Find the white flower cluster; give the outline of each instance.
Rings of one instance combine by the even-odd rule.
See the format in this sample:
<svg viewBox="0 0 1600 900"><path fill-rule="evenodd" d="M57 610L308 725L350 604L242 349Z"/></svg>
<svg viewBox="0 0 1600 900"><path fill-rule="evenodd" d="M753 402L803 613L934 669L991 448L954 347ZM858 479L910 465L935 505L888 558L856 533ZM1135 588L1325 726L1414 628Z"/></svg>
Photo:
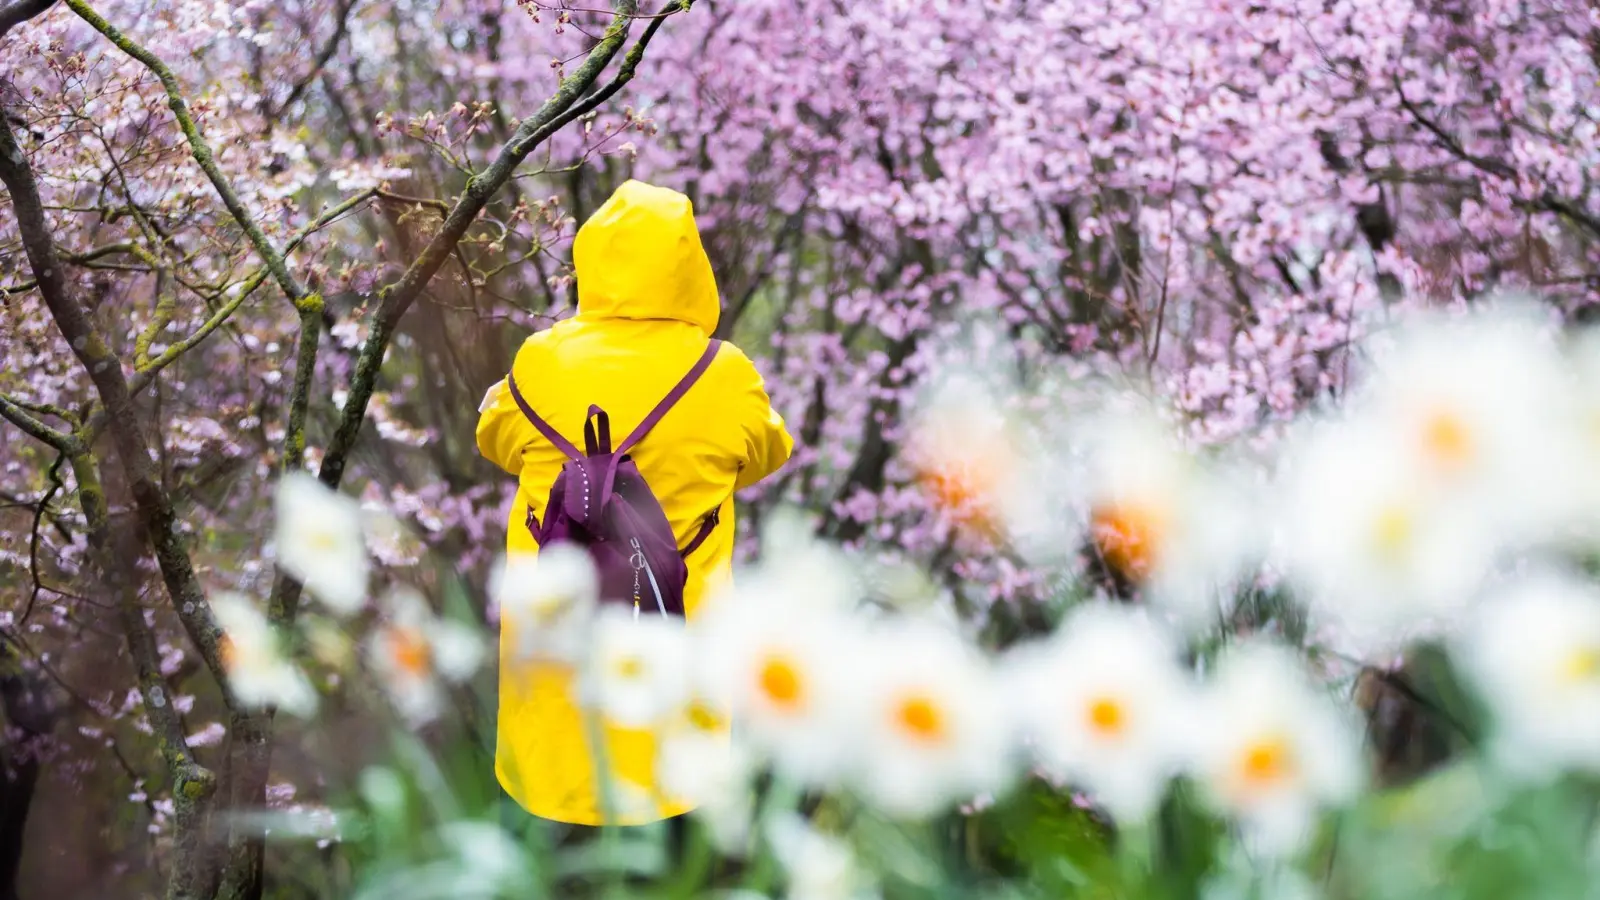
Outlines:
<svg viewBox="0 0 1600 900"><path fill-rule="evenodd" d="M945 811L980 794L1001 792L1024 773L1039 767L1094 792L1122 817L1147 817L1172 776L1186 772L1200 781L1216 804L1259 834L1261 846L1294 849L1320 807L1348 800L1360 786L1359 735L1287 650L1251 642L1227 654L1213 678L1196 683L1180 665L1175 637L1134 609L1095 603L1077 608L1056 634L997 657L982 652L947 620L925 612L869 615L861 610L863 584L848 558L788 531L783 552L772 554L687 624L596 603L594 574L583 552L557 545L500 579L498 600L520 620L540 622L512 652L568 661L581 669L587 703L610 721L658 731L658 780L666 794L698 806L728 846L736 846L750 826L749 778L768 765L791 786L854 793L891 818L917 819Z"/></svg>
<svg viewBox="0 0 1600 900"><path fill-rule="evenodd" d="M1185 446L1183 426L1138 392L1087 388L1082 380L1025 391L981 368L952 369L930 394L913 429L913 461L937 500L967 523L977 519L1039 565L1079 564L1085 555L1187 638L1234 628L1237 598L1247 591L1277 590L1308 613L1315 639L1363 662L1386 666L1418 640L1444 641L1492 714L1505 766L1545 776L1573 768L1600 772L1600 735L1589 735L1587 698L1600 690L1600 669L1591 664L1600 631L1600 590L1577 569L1600 550L1600 330L1565 330L1549 311L1509 299L1461 311L1398 312L1370 329L1345 391L1302 415L1276 440L1256 439L1198 449Z"/></svg>
<svg viewBox="0 0 1600 900"><path fill-rule="evenodd" d="M311 657L337 675L351 663L350 638L341 626L365 611L371 568L367 545L393 543L400 526L385 510L364 510L356 500L331 491L308 473L285 474L276 487L275 549L278 565L331 613L334 620L305 622L302 632ZM389 590L380 603L380 617L367 635L365 653L368 665L399 713L410 725L421 725L437 717L444 705L446 685L467 681L486 657L483 638L476 627L436 614L417 590L402 586ZM221 656L228 673L228 686L238 701L249 707L276 707L303 717L315 713L319 694L301 666L289 657L283 636L253 600L238 594L223 594L210 601L222 633Z"/></svg>

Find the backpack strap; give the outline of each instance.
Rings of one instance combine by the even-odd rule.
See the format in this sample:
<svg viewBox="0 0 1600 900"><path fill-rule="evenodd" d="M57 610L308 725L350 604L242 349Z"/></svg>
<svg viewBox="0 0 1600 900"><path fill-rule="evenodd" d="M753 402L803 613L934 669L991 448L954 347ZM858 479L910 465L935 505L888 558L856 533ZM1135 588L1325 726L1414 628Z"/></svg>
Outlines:
<svg viewBox="0 0 1600 900"><path fill-rule="evenodd" d="M584 458L583 454L533 410L518 388L513 377L508 374L507 380L509 389L515 401L525 416L547 440L570 459L579 460Z"/></svg>
<svg viewBox="0 0 1600 900"><path fill-rule="evenodd" d="M688 544L680 550L680 557L687 558L705 542L720 521L720 505L711 510L703 519L699 528Z"/></svg>
<svg viewBox="0 0 1600 900"><path fill-rule="evenodd" d="M629 452L689 390L707 370L722 344L720 340L712 339L705 350L694 365L652 410L645 418L616 448L614 452L619 458Z"/></svg>

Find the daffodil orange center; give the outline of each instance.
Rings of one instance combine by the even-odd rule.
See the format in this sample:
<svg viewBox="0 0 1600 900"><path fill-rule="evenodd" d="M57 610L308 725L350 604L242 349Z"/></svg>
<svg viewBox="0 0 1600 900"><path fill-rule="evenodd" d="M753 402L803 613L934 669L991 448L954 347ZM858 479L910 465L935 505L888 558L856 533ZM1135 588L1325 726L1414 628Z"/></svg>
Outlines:
<svg viewBox="0 0 1600 900"><path fill-rule="evenodd" d="M1095 508L1091 514L1090 537L1102 559L1119 575L1137 583L1146 579L1159 560L1159 548L1167 530L1164 513L1154 505L1139 503L1112 503Z"/></svg>
<svg viewBox="0 0 1600 900"><path fill-rule="evenodd" d="M1281 782L1292 774L1295 765L1293 753L1288 741L1281 736L1272 735L1253 742L1244 747L1238 759L1238 774L1240 781L1246 789L1257 789L1268 788Z"/></svg>
<svg viewBox="0 0 1600 900"><path fill-rule="evenodd" d="M1449 410L1440 410L1429 416L1424 425L1422 438L1424 453L1430 461L1446 469L1456 469L1470 461L1475 449L1471 431L1462 418Z"/></svg>
<svg viewBox="0 0 1600 900"><path fill-rule="evenodd" d="M1087 710L1087 719L1090 730L1103 737L1117 737L1126 729L1126 715L1122 705L1118 700L1110 697L1098 697L1091 701Z"/></svg>
<svg viewBox="0 0 1600 900"><path fill-rule="evenodd" d="M766 658L758 673L759 689L769 702L783 710L792 710L800 706L803 699L803 682L799 672L789 659L777 655Z"/></svg>
<svg viewBox="0 0 1600 900"><path fill-rule="evenodd" d="M416 628L396 627L390 630L391 657L395 665L400 671L412 676L420 676L428 673L431 661L431 649L425 637Z"/></svg>
<svg viewBox="0 0 1600 900"><path fill-rule="evenodd" d="M218 654L225 669L229 671L235 670L239 663L239 654L236 643L229 635L223 634L218 641Z"/></svg>
<svg viewBox="0 0 1600 900"><path fill-rule="evenodd" d="M939 740L944 734L944 719L937 705L927 698L919 695L904 699L900 704L897 713L900 726L915 739L930 742Z"/></svg>

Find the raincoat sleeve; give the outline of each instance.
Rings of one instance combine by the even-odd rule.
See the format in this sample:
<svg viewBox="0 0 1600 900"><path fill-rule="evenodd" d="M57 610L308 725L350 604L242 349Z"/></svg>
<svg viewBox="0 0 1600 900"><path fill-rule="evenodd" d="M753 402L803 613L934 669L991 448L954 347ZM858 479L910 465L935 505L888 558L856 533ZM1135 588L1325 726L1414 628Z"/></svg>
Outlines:
<svg viewBox="0 0 1600 900"><path fill-rule="evenodd" d="M736 481L736 489L742 489L757 483L780 468L789 458L793 450L793 441L782 418L772 405L761 376L749 359L741 351L735 355L737 370L733 377L737 391L736 405L745 443L745 456Z"/></svg>
<svg viewBox="0 0 1600 900"><path fill-rule="evenodd" d="M477 444L481 455L512 475L520 475L523 463L523 451L533 437L533 428L523 415L510 394L506 380L502 380L490 387L479 407L479 418L476 431Z"/></svg>

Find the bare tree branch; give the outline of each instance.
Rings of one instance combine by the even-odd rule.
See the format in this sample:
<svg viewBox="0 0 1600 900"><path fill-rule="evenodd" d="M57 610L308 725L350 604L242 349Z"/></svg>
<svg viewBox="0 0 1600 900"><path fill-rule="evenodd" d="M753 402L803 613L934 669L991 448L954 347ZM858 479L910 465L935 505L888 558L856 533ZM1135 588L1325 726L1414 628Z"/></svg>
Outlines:
<svg viewBox="0 0 1600 900"><path fill-rule="evenodd" d="M581 96L620 51L637 8L637 0L615 0L613 20L604 35L575 72L539 110L520 123L515 133L486 171L470 180L439 231L398 281L382 290L380 305L373 318L371 330L361 349L338 427L325 455L318 476L332 488L341 482L348 456L358 437L387 347L401 318L445 262L490 198L512 178L515 169L539 144L564 125L597 107L631 79L648 43L668 14L688 7L676 1L654 19L628 54L613 81L588 96ZM293 610L293 601L285 609Z"/></svg>

